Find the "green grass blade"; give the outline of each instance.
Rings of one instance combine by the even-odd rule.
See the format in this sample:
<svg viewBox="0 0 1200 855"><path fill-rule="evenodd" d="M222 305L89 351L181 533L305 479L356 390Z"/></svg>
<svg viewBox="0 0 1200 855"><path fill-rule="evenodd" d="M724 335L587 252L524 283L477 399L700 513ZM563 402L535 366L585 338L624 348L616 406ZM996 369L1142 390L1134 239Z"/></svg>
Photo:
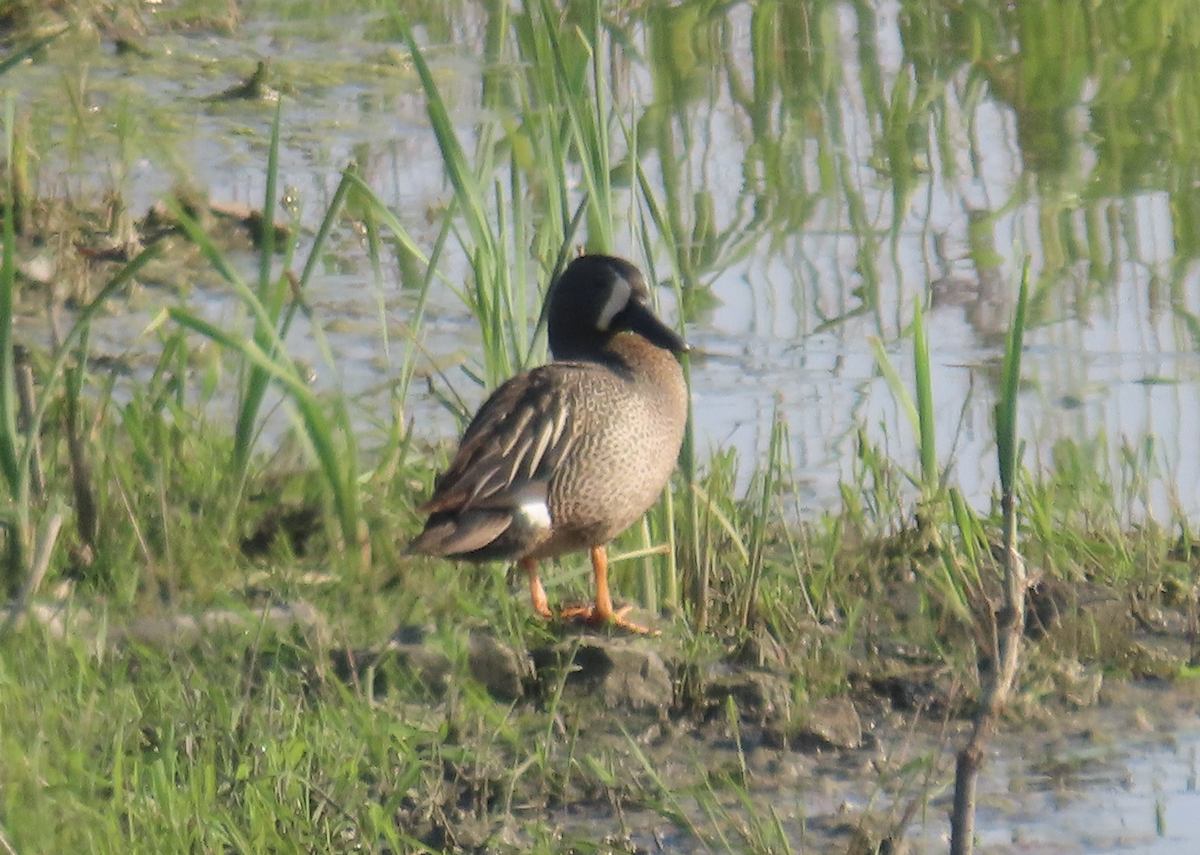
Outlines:
<svg viewBox="0 0 1200 855"><path fill-rule="evenodd" d="M768 449L756 504L750 518L748 573L740 618L742 630L749 629L757 606L759 584L762 576L765 550L768 537L768 524L775 494L783 476L784 447L788 436L787 423L782 408L782 401L777 397L775 404Z"/></svg>
<svg viewBox="0 0 1200 855"><path fill-rule="evenodd" d="M43 391L34 410L29 429L31 435L40 430L48 407L51 402L54 387L65 375L65 366L72 352L98 312L115 293L135 278L138 272L160 252L160 244L151 244L117 272L101 289L89 304L77 313L74 322L54 352ZM27 472L34 446L30 444L24 448L17 470Z"/></svg>
<svg viewBox="0 0 1200 855"><path fill-rule="evenodd" d="M54 41L70 29L70 27L66 27L42 38L20 49L0 62L0 77L23 61Z"/></svg>
<svg viewBox="0 0 1200 855"><path fill-rule="evenodd" d="M999 401L995 411L999 471L1003 495L1011 495L1014 489L1017 460L1017 440L1016 436L1017 402L1020 380L1020 368L1027 308L1030 261L1026 258L1023 268L1014 320L1007 336Z"/></svg>
<svg viewBox="0 0 1200 855"><path fill-rule="evenodd" d="M700 484L694 484L693 489L706 511L714 519L729 538L729 544L736 552L738 557L743 564L748 563L750 559L750 554L744 542L739 528L719 506L717 497L710 495Z"/></svg>
<svg viewBox="0 0 1200 855"><path fill-rule="evenodd" d="M197 245L206 260L234 290L238 296L247 306L256 325L263 333L268 346L262 348L265 353L284 352L283 342L274 326L273 320L268 309L240 275L234 270L197 221L176 205L169 206L190 240Z"/></svg>
<svg viewBox="0 0 1200 855"><path fill-rule="evenodd" d="M546 31L552 51L562 104L566 105L571 133L582 170L589 202L588 243L590 251L611 252L614 245L611 193L607 103L603 97L604 87L599 84L600 65L595 54L600 29L599 4L592 4L594 15L588 22L590 30L585 34L579 27L569 33L577 38L577 45L586 55L587 63L582 70L583 74L572 74L568 68L562 41L555 26L547 26ZM543 16L548 23L554 21L558 14L551 0L542 0ZM589 66L593 71L592 84L588 82L586 71Z"/></svg>
<svg viewBox="0 0 1200 855"><path fill-rule="evenodd" d="M347 468L339 452L334 427L322 409L320 401L289 359L274 355L283 353L281 348L268 355L254 340L232 334L186 310L176 307L168 310L169 316L176 322L237 353L266 375L282 383L291 394L290 398L301 418L305 436L308 440L330 491L343 535L348 544L358 539L358 503L353 474L347 475Z"/></svg>
<svg viewBox="0 0 1200 855"><path fill-rule="evenodd" d="M986 541L982 536L978 520L958 488L952 488L949 492L952 512L959 530L963 550L966 555L967 563L976 576L979 564L980 546L986 546Z"/></svg>
<svg viewBox="0 0 1200 855"><path fill-rule="evenodd" d="M349 190L354 185L352 175L354 167L349 167L344 173L327 207L321 223L314 236L308 256L297 282L297 291L302 294L306 289L323 256L322 250L330 234L345 201ZM280 339L286 339L296 313L303 305L300 300L294 300L289 303L279 328Z"/></svg>
<svg viewBox="0 0 1200 855"><path fill-rule="evenodd" d="M284 384L299 412L335 505L343 538L350 544L359 540L358 503L354 462L350 453L353 448L352 432L341 431L347 449L340 455L334 429L322 410L316 397L289 358L272 312L279 304L268 307L230 266L202 228L184 212L176 207L175 214L188 235L213 267L225 278L248 308L255 323L254 341L226 333L214 325L182 309L170 309L170 316L178 322L237 352L250 363L255 376L261 376L263 385L273 378ZM323 351L329 358L327 346Z"/></svg>
<svg viewBox="0 0 1200 855"><path fill-rule="evenodd" d="M0 263L0 468L8 485L10 495L17 497L22 479L18 463L17 397L16 393L13 330L13 316L16 277L15 256L15 205L16 193L13 164L15 113L15 101L10 97L5 103L5 196L3 208L3 254Z"/></svg>
<svg viewBox="0 0 1200 855"><path fill-rule="evenodd" d="M406 16L397 11L395 15L398 25L411 52L413 64L421 81L426 97L429 118L442 154L443 163L465 214L472 239L477 246L493 255L495 249L491 232L486 226L488 219L482 193L478 183L469 169L466 155L459 140L447 108Z"/></svg>
<svg viewBox="0 0 1200 855"><path fill-rule="evenodd" d="M342 181L353 187L363 203L373 206L373 214L379 223L389 230L404 252L425 267L425 274L417 293L416 301L408 321L409 330L420 330L429 295L435 279L441 279L448 287L453 287L436 268L436 261L441 255L450 234L456 200L452 202L432 252L427 256L399 220L378 197L355 170L348 170ZM419 345L417 337L409 335L399 377L396 385L397 395L400 400L404 400L415 369L413 357Z"/></svg>
<svg viewBox="0 0 1200 855"><path fill-rule="evenodd" d="M280 130L283 102L282 98L277 102L276 110L272 125L268 153L268 161L264 199L262 210L262 231L259 243L259 292L264 294L270 285L275 245L275 230L276 192L278 180L279 160Z"/></svg>
<svg viewBox="0 0 1200 855"><path fill-rule="evenodd" d="M255 341L228 332L188 310L172 306L167 311L169 317L175 322L204 336L224 348L236 353L269 377L281 382L290 392L297 396L312 395L312 391L289 361L276 358L263 350Z"/></svg>
<svg viewBox="0 0 1200 855"><path fill-rule="evenodd" d="M273 121L269 151L262 219L262 234L259 247L259 271L258 294L267 311L268 320L256 319L255 339L259 346L269 350L283 307L287 285L283 278L272 285L272 269L275 242L274 225L275 198L278 174L279 136L282 106L281 98ZM239 486L244 483L252 449L258 434L259 415L270 379L260 368L252 368L246 382L238 408L233 456L233 471ZM283 339L281 333L276 338Z"/></svg>
<svg viewBox="0 0 1200 855"><path fill-rule="evenodd" d="M912 397L897 371L882 342L878 337L872 336L867 339L876 362L894 399L900 406L910 424L914 437L920 439L920 424L917 408L913 401Z"/></svg>
<svg viewBox="0 0 1200 855"><path fill-rule="evenodd" d="M913 345L919 451L920 455L922 486L925 498L930 498L937 493L940 480L937 461L933 395L932 390L930 353L922 305L922 298L918 297L914 305L913 332Z"/></svg>

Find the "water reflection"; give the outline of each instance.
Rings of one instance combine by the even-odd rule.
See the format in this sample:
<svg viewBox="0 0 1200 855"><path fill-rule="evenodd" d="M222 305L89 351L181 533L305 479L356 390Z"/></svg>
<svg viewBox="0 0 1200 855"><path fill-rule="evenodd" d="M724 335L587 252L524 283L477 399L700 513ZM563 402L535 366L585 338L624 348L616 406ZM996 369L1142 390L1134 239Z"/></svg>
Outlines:
<svg viewBox="0 0 1200 855"><path fill-rule="evenodd" d="M836 482L849 474L858 429L901 461L916 459L908 427L879 376L867 341L879 336L903 368L909 347L903 336L916 299L929 301L940 452L969 498L986 504L995 484L990 418L997 356L1022 256L1031 255L1034 284L1021 428L1031 465L1050 465L1059 438L1102 442L1097 464L1139 487L1125 498L1130 512L1200 516L1200 460L1191 451L1190 427L1200 418L1200 276L1200 67L1190 60L1200 24L1184 2L926 4L909 2L665 3L596 7L590 1L567 3L560 23L568 63L587 59L567 36L600 21L598 53L615 108L637 146L627 151L618 133L612 165L620 222L618 249L634 253L644 221L632 158L638 159L665 218L649 230L674 234L677 253L652 236L653 266L665 280L678 277L691 339L709 354L695 369L696 414L703 445L739 447L745 464L763 453L777 395L789 420L804 505L814 510L837 504ZM262 150L270 110L200 108L202 97L230 83L215 70L253 45L294 86L285 115L283 171L315 218L343 164L354 158L423 245L435 243L449 193L417 83L389 18L367 9L333 20L303 4L247 3L239 39L166 36L173 64L209 68L210 80L154 88L148 82L164 75L162 57L137 64L96 55L82 100L96 137L116 151L64 154L72 176L113 175L136 208L168 189L175 173L156 168L158 150L121 143L112 115L136 94L148 127L170 127L190 179L217 198L256 204L262 192ZM498 179L518 174L536 206L539 117L562 121L561 106L528 104L522 76L536 73L528 28L540 5L466 0L456 4L407 4L464 141L496 159ZM371 273L351 231L310 300L347 328L329 337L342 356L340 386L354 393L374 390L395 365L378 359L373 303L360 289ZM433 295L422 344L441 367L472 358L475 332L457 297L444 288ZM63 84L49 66L33 66L11 78L27 100ZM450 427L434 395L408 401L436 435ZM398 337L411 304L404 291L385 294ZM450 279L465 276L465 260L451 252L441 264ZM448 374L470 403L483 395L464 375ZM200 293L215 314L233 312L223 293ZM410 259L398 258L394 280L419 276ZM172 122L181 104L194 103L186 127ZM1132 478L1130 460L1147 467L1148 483ZM363 403L384 412L385 393Z"/></svg>
<svg viewBox="0 0 1200 855"><path fill-rule="evenodd" d="M1156 744L1127 747L1104 755L1068 780L1058 780L1043 770L1008 767L1009 783L1006 809L988 811L981 819L978 845L987 851L1136 852L1148 855L1182 855L1193 851L1200 836L1200 794L1196 787L1197 751L1200 747L1200 735L1193 732Z"/></svg>

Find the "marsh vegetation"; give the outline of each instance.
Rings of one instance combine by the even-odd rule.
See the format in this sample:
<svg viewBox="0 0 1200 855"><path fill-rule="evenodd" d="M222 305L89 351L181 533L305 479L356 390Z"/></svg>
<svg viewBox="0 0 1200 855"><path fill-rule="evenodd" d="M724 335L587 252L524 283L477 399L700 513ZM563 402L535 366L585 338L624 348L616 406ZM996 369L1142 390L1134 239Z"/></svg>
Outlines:
<svg viewBox="0 0 1200 855"><path fill-rule="evenodd" d="M1020 651L1014 684L997 707L1000 755L1025 754L1048 789L1073 787L1141 734L1168 735L1194 721L1200 665L1200 461L1194 437L1200 413L1200 66L1200 20L1181 2L913 3L293 2L14 2L0 5L4 248L0 276L0 634L0 847L13 852L511 851L864 852L910 843L939 852L954 762L978 701L996 689L1006 652ZM578 247L635 258L696 350L686 363L694 411L676 475L659 504L614 545L613 587L662 638L611 638L534 617L502 573L404 554L452 439L488 389L546 356L538 315L547 282ZM995 753L983 772L984 840L1013 825L1001 772ZM1190 790L1155 796L1149 836L1175 841L1179 800L1195 803L1194 747ZM588 598L585 557L546 572L552 601ZM1028 592L1004 581L1015 554L1028 572Z"/></svg>

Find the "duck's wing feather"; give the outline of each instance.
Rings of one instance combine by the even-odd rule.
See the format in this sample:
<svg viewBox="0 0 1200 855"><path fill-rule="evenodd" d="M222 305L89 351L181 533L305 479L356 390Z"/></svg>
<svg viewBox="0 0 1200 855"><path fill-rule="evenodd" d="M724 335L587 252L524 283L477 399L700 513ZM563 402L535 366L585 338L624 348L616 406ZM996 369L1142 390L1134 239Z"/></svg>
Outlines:
<svg viewBox="0 0 1200 855"><path fill-rule="evenodd" d="M588 366L569 363L553 363L516 376L502 385L486 400L465 431L455 456L447 470L437 478L433 496L421 506L420 511L431 514L480 509L515 508L539 494L545 498L545 486L555 468L572 446L575 437L570 429L571 403L562 390L561 371L588 370Z"/></svg>

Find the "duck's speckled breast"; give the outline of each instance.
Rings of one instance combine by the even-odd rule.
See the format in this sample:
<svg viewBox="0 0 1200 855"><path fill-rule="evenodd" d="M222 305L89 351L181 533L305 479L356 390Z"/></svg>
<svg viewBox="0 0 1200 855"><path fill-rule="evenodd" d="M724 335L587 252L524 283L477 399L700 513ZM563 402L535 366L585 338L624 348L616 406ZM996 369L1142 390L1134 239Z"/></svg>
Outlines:
<svg viewBox="0 0 1200 855"><path fill-rule="evenodd" d="M609 352L617 358L615 365L596 363L573 383L566 396L575 441L550 480L548 497L553 525L553 535L531 555L545 557L607 543L635 522L659 497L676 463L686 424L688 398L682 370L674 355L632 334L620 334L610 343Z"/></svg>

